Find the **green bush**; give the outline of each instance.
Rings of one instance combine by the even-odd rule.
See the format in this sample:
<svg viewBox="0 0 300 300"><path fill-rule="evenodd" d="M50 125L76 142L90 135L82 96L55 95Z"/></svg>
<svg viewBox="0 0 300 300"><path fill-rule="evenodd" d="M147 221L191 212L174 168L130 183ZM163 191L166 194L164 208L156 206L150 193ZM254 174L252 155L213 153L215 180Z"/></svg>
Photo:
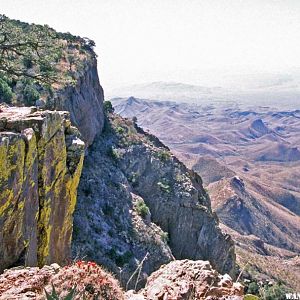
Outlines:
<svg viewBox="0 0 300 300"><path fill-rule="evenodd" d="M27 84L23 90L23 97L25 105L30 105L28 106L35 105L35 102L40 98L40 94L36 89L34 86L29 84L28 86Z"/></svg>
<svg viewBox="0 0 300 300"><path fill-rule="evenodd" d="M145 218L150 212L150 211L146 204L145 204L143 200L139 200L136 205L136 209L138 214L143 218Z"/></svg>
<svg viewBox="0 0 300 300"><path fill-rule="evenodd" d="M250 282L247 288L247 293L255 295L258 295L259 294L259 290L260 288L258 284L254 281L252 282Z"/></svg>
<svg viewBox="0 0 300 300"><path fill-rule="evenodd" d="M285 294L291 292L291 290L287 288L281 283L280 282L273 285L270 285L267 283L260 285L257 282L253 281L254 282L250 282L248 286L246 284L245 290L246 294L245 299L252 300L253 298L253 300L261 298L267 300L271 300L275 299L280 300L286 299Z"/></svg>
<svg viewBox="0 0 300 300"><path fill-rule="evenodd" d="M286 287L279 283L271 286L264 286L264 299L267 300L271 300L275 299L280 300L285 300L286 298L286 296L285 295L290 292L292 291L286 288Z"/></svg>
<svg viewBox="0 0 300 300"><path fill-rule="evenodd" d="M11 102L13 96L13 93L11 88L8 84L7 82L0 78L0 102L12 103Z"/></svg>
<svg viewBox="0 0 300 300"><path fill-rule="evenodd" d="M112 148L109 148L107 152L108 156L110 156L112 159L117 160L120 158L120 155L118 151L114 147L110 147Z"/></svg>
<svg viewBox="0 0 300 300"><path fill-rule="evenodd" d="M117 133L121 135L125 133L125 129L123 127L119 126L114 130L117 132Z"/></svg>
<svg viewBox="0 0 300 300"><path fill-rule="evenodd" d="M169 241L169 236L167 232L164 232L161 234L161 238L163 242L168 243Z"/></svg>
<svg viewBox="0 0 300 300"><path fill-rule="evenodd" d="M164 161L168 161L166 160L170 159L171 155L170 152L169 152L166 150L162 150L158 152L157 151L157 156L160 160Z"/></svg>
<svg viewBox="0 0 300 300"><path fill-rule="evenodd" d="M109 101L104 101L103 105L104 109L104 111L106 114L109 113L113 113L114 111L114 109L111 102Z"/></svg>

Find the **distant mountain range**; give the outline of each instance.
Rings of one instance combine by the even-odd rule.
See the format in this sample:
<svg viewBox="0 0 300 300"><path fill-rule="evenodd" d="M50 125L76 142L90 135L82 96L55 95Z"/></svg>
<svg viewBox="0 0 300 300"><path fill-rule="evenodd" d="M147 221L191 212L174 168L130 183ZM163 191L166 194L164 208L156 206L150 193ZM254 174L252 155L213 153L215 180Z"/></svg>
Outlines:
<svg viewBox="0 0 300 300"><path fill-rule="evenodd" d="M293 109L298 105L300 108L300 81L290 78L277 78L261 82L259 81L254 84L253 79L250 83L243 85L239 85L239 88L230 86L230 87L215 86L209 87L173 82L156 82L133 85L113 89L107 92L107 98L125 97L127 98L131 96L144 99L153 99L163 101L165 100L170 101L194 103L198 104L221 103L242 104L249 107L254 105L259 106L268 106L283 109Z"/></svg>

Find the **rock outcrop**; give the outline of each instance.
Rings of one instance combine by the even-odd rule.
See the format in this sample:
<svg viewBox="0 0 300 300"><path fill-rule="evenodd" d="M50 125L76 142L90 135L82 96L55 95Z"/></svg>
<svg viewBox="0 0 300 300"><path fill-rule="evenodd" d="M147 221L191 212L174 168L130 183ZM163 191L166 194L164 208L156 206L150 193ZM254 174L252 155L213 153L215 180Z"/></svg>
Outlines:
<svg viewBox="0 0 300 300"><path fill-rule="evenodd" d="M46 106L51 109L62 110L66 110L70 112L70 117L72 124L78 128L86 145L91 145L96 135L100 134L102 130L104 121L103 106L104 97L103 90L99 82L96 57L95 57L90 61L86 61L85 70L77 74L76 83L75 85L69 85L57 91L53 99L50 99Z"/></svg>
<svg viewBox="0 0 300 300"><path fill-rule="evenodd" d="M61 268L58 264L47 265L42 268L35 267L33 268L15 268L7 270L0 276L0 300L17 299L27 300L31 299L42 300L46 299L45 289L51 295L54 286L56 292L59 296L59 299L65 299L66 295L75 287L73 300L79 300L83 299L90 300L94 299L117 300L124 300L124 294L117 281L113 276L99 266L92 262L77 261L79 262Z"/></svg>
<svg viewBox="0 0 300 300"><path fill-rule="evenodd" d="M147 280L145 288L136 293L132 291L127 292L126 297L127 300L156 300L161 299L184 300L188 300L192 299L196 300L205 299L229 299L242 300L244 292L241 284L234 282L228 274L221 275L212 268L208 261L203 261L177 260L163 266L157 271L152 274Z"/></svg>
<svg viewBox="0 0 300 300"><path fill-rule="evenodd" d="M183 260L181 261L175 261L163 266L149 277L145 288L137 292L131 290L125 293L120 287L118 281L109 273L93 262L78 261L74 263L61 268L58 264L47 265L42 268L19 268L13 268L5 271L0 277L0 300L15 299L27 300L32 299L40 300L45 299L45 289L50 295L54 286L56 292L62 300L74 287L74 300L85 299L90 300L94 299L117 300L155 300L166 299L179 300L224 299L239 300L243 299L243 287L241 284L234 282L228 274L222 275L215 271L207 261L197 261Z"/></svg>
<svg viewBox="0 0 300 300"><path fill-rule="evenodd" d="M112 114L106 122L104 131L91 147L85 161L78 193L78 204L75 211L74 224L75 228L73 244L74 256L85 256L103 265L118 275L124 287L137 267L141 271L134 275L128 286L132 287L136 286L141 287L147 276L164 264L172 260L174 255L176 259L198 259L209 260L215 269L223 273L229 273L233 275L235 258L233 242L229 236L222 233L218 226L218 222L211 210L209 198L202 186L201 178L187 168L170 153L168 149L155 137L144 132L131 121Z"/></svg>
<svg viewBox="0 0 300 300"><path fill-rule="evenodd" d="M0 272L10 266L22 264L33 266L37 264L41 265L54 262L63 262L69 256L73 222L73 212L76 204L77 190L83 163L84 144L79 138L79 132L70 124L68 112L38 111L34 112L32 108L2 107L0 115L0 231Z"/></svg>

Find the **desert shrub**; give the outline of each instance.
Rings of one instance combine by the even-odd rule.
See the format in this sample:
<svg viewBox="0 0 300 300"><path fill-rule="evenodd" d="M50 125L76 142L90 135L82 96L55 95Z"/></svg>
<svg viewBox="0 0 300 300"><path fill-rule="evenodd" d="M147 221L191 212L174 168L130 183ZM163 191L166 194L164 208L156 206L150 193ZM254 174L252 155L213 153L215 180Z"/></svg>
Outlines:
<svg viewBox="0 0 300 300"><path fill-rule="evenodd" d="M115 160L118 160L120 157L120 155L117 150L113 147L109 148L107 152L108 156Z"/></svg>
<svg viewBox="0 0 300 300"><path fill-rule="evenodd" d="M163 242L168 243L169 241L169 236L167 232L164 232L161 234L161 238Z"/></svg>
<svg viewBox="0 0 300 300"><path fill-rule="evenodd" d="M128 178L128 181L133 185L131 186L136 187L138 184L138 174L134 172L132 172Z"/></svg>
<svg viewBox="0 0 300 300"><path fill-rule="evenodd" d="M282 299L286 299L286 293L288 293L292 291L286 287L280 282L277 283L273 285L269 285L268 283L260 284L260 286L257 282L253 281L254 282L250 282L248 286L245 286L245 292L248 294L246 299L250 300L251 299L257 299L261 298L267 300L271 300L276 299L280 300ZM254 297L258 296L258 298Z"/></svg>
<svg viewBox="0 0 300 300"><path fill-rule="evenodd" d="M264 297L263 299L267 300L271 300L275 299L280 300L285 300L286 298L286 294L292 291L290 290L280 283L277 283L277 284L269 286L267 285L263 287L263 291L261 291L261 296L265 296Z"/></svg>
<svg viewBox="0 0 300 300"><path fill-rule="evenodd" d="M72 237L73 239L77 239L77 236L78 238L80 231L80 229L76 224L75 222L73 225Z"/></svg>
<svg viewBox="0 0 300 300"><path fill-rule="evenodd" d="M150 212L149 208L147 206L144 202L143 200L138 200L137 204L136 205L136 210L139 215L143 218L145 218Z"/></svg>
<svg viewBox="0 0 300 300"><path fill-rule="evenodd" d="M119 134L123 134L125 131L125 129L123 127L119 126L114 130Z"/></svg>
<svg viewBox="0 0 300 300"><path fill-rule="evenodd" d="M11 88L6 81L0 78L0 101L6 102L7 103L11 103L12 97L13 97L13 93Z"/></svg>
<svg viewBox="0 0 300 300"><path fill-rule="evenodd" d="M127 251L122 254L118 254L116 250L113 248L111 248L108 253L108 256L116 263L118 267L122 267L130 261L130 260L133 256L132 252L128 251Z"/></svg>
<svg viewBox="0 0 300 300"><path fill-rule="evenodd" d="M157 153L157 157L162 161L168 161L166 160L170 159L171 155L167 150L162 150L158 152Z"/></svg>
<svg viewBox="0 0 300 300"><path fill-rule="evenodd" d="M250 282L248 286L246 288L246 292L249 294L257 295L259 294L259 290L260 288L258 284L254 281L252 282Z"/></svg>
<svg viewBox="0 0 300 300"><path fill-rule="evenodd" d="M109 101L104 101L103 105L104 109L104 111L106 114L111 113L115 112L114 111L114 109L111 102Z"/></svg>
<svg viewBox="0 0 300 300"><path fill-rule="evenodd" d="M25 105L30 105L28 106L35 105L35 102L40 98L40 94L37 90L33 84L26 84L23 90L23 97Z"/></svg>

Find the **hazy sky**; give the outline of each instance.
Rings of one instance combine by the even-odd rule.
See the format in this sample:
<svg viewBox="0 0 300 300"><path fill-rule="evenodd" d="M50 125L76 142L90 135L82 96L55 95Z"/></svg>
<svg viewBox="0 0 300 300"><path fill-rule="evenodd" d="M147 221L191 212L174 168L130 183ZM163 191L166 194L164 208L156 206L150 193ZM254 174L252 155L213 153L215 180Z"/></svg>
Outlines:
<svg viewBox="0 0 300 300"><path fill-rule="evenodd" d="M68 31L76 35L86 36L96 40L100 81L105 88L150 81L177 81L201 84L203 74L217 79L225 72L285 72L291 69L300 67L300 0L294 0L196 0L67 0L0 0L1 12L10 17L36 23L47 24L60 31Z"/></svg>

